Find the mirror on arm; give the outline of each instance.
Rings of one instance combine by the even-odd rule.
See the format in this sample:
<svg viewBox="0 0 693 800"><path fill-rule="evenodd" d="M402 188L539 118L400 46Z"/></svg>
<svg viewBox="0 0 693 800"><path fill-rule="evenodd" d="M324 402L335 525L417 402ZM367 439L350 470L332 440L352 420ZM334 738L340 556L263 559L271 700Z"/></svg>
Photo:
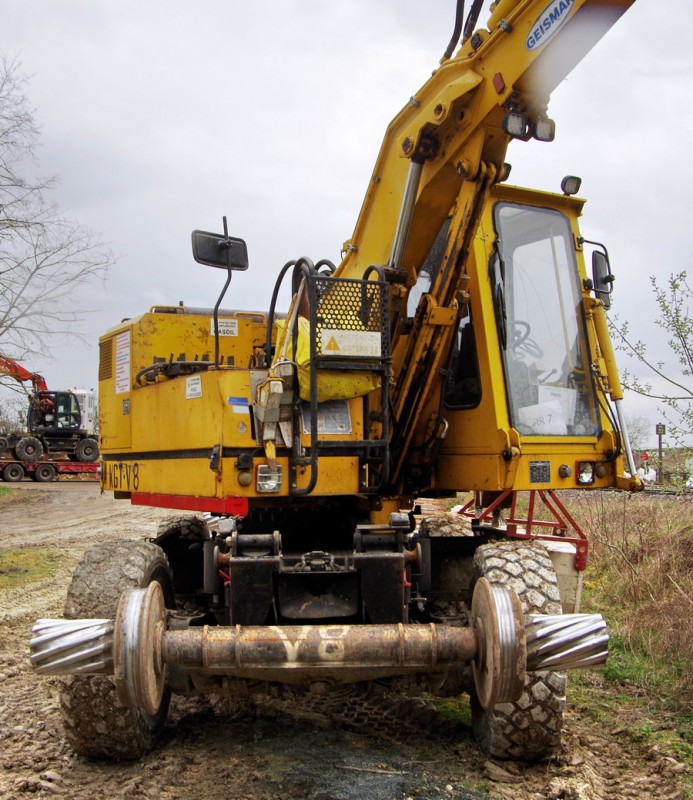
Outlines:
<svg viewBox="0 0 693 800"><path fill-rule="evenodd" d="M220 305L231 281L232 271L244 271L248 269L249 263L246 242L241 239L228 236L227 216L223 216L223 234L217 234L198 230L194 230L192 234L192 242L193 254L195 261L202 264L225 269L227 270L227 279L213 310L213 316L215 347L215 366L219 366L220 362L219 353L219 327L218 314Z"/></svg>
<svg viewBox="0 0 693 800"><path fill-rule="evenodd" d="M193 255L196 262L215 267L238 271L248 270L248 256L246 242L240 238L230 237L226 234L218 234L196 230L192 234Z"/></svg>
<svg viewBox="0 0 693 800"><path fill-rule="evenodd" d="M603 302L607 311L611 305L611 295L613 288L614 277L611 271L609 260L606 251L596 250L592 252L592 268L595 296Z"/></svg>

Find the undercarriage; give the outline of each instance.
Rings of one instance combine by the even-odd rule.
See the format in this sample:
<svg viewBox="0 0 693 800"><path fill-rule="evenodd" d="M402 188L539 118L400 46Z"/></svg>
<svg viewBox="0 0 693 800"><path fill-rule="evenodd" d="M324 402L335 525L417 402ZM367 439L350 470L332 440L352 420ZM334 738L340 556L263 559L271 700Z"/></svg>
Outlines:
<svg viewBox="0 0 693 800"><path fill-rule="evenodd" d="M78 752L96 757L136 757L150 748L164 723L170 694L240 696L281 684L315 697L370 683L439 695L471 694L477 739L488 752L499 757L545 758L558 745L564 698L564 670L596 665L606 660L607 635L600 615L561 614L560 595L550 556L541 543L503 540L497 532L476 533L463 523L453 535L442 535L430 519L412 530L409 514L394 515L390 526L353 525L347 513L336 519L331 539L339 544L328 551L312 548L319 536L324 543L327 511L295 516L283 531L259 532L261 515L241 525L233 519L175 518L162 527L155 542L110 542L90 550L74 575L63 620L39 620L31 644L33 666L39 673L70 675L63 698L68 736ZM497 718L499 709L517 706L511 716L522 742L497 741L509 715ZM98 722L111 719L105 731L94 720L94 696L99 698ZM119 738L124 727L130 731L126 744ZM541 706L541 725L535 721L538 702Z"/></svg>

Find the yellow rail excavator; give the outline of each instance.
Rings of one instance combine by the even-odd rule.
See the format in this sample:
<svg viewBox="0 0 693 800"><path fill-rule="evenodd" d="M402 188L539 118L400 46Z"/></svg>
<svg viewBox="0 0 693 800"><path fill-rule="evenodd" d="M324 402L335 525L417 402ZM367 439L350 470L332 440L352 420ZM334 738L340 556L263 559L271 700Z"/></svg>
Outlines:
<svg viewBox="0 0 693 800"><path fill-rule="evenodd" d="M555 492L559 490L640 489L620 408L622 393L606 322L613 280L606 248L580 234L579 179L568 175L555 194L510 186L506 151L512 139L552 141L556 131L547 106L552 91L633 2L628 0L498 0L481 26L482 1L473 0L467 14L458 1L454 35L436 70L388 127L352 237L344 245L341 264L300 257L282 267L267 310L241 311L221 308L232 274L249 268L246 244L228 233L192 232L194 260L224 271L226 283L213 309L161 306L116 325L100 339L102 488L132 502L192 512L164 523L154 541L114 541L93 547L76 569L62 620L37 621L31 646L33 667L42 674L69 674L62 699L65 734L77 753L95 757L136 758L151 747L164 723L171 693L243 695L285 685L298 705L352 682L387 691L471 695L474 733L481 747L495 758L549 759L560 742L567 670L603 664L609 640L602 617L578 613L588 543ZM452 497L467 491L473 499L443 523L420 514L419 499ZM291 282L291 306L280 315L277 305L284 279Z"/></svg>

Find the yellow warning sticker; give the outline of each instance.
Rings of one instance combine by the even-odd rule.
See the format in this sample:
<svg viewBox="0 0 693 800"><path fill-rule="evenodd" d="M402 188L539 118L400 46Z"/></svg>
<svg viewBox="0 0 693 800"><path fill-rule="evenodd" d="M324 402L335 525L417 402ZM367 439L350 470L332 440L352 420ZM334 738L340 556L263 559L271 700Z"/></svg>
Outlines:
<svg viewBox="0 0 693 800"><path fill-rule="evenodd" d="M322 352L334 355L380 358L382 354L381 349L381 335L379 331L359 331L330 329L324 328L321 332L321 338Z"/></svg>

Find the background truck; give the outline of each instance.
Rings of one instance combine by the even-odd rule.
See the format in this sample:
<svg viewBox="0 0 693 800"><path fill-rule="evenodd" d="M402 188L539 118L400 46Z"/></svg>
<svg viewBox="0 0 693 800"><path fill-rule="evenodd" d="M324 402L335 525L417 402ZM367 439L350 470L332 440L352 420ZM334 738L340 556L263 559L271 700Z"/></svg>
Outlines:
<svg viewBox="0 0 693 800"><path fill-rule="evenodd" d="M94 462L98 459L99 451L96 430L97 417L95 396L92 391L84 390L55 391L48 389L45 379L39 374L30 372L13 359L0 354L0 375L7 376L23 384L30 381L34 391L29 395L26 433L0 435L0 459L30 463L38 460L45 454L49 456L66 454L70 459L85 463Z"/></svg>
<svg viewBox="0 0 693 800"><path fill-rule="evenodd" d="M77 752L94 757L137 757L151 747L162 728L171 693L242 696L286 686L294 704L309 703L353 682L391 693L471 694L475 737L493 757L534 760L552 757L560 741L567 670L604 663L608 639L601 616L579 614L580 590L588 544L555 494L558 490L639 489L620 409L621 389L605 320L612 278L605 247L594 247L591 275L587 272L577 177L568 176L555 194L507 185L506 150L511 139L552 141L556 126L548 115L549 93L630 5L630 0L500 0L484 26L477 27L482 3L474 1L466 20L459 2L454 34L438 68L389 126L354 231L339 266L301 256L282 267L267 311L220 310L234 270L249 268L243 239L197 230L191 239L195 261L224 270L226 284L213 310L158 306L109 330L100 340L102 487L131 502L196 512L164 524L154 542L110 542L88 552L74 574L62 619L37 622L31 647L34 666L41 673L71 674L62 698L66 736ZM460 516L442 525L418 514L417 499L454 497L463 490L474 494ZM293 300L286 316L275 312L282 282L291 277ZM541 498L554 513L548 528L531 511ZM520 514L516 495L529 491L529 510Z"/></svg>
<svg viewBox="0 0 693 800"><path fill-rule="evenodd" d="M100 468L100 463L96 462L85 463L72 460L65 455L52 457L43 455L38 461L18 461L4 458L0 453L0 478L6 482L18 482L28 477L37 482L50 482L58 479L62 476L81 476L88 478L97 479Z"/></svg>

